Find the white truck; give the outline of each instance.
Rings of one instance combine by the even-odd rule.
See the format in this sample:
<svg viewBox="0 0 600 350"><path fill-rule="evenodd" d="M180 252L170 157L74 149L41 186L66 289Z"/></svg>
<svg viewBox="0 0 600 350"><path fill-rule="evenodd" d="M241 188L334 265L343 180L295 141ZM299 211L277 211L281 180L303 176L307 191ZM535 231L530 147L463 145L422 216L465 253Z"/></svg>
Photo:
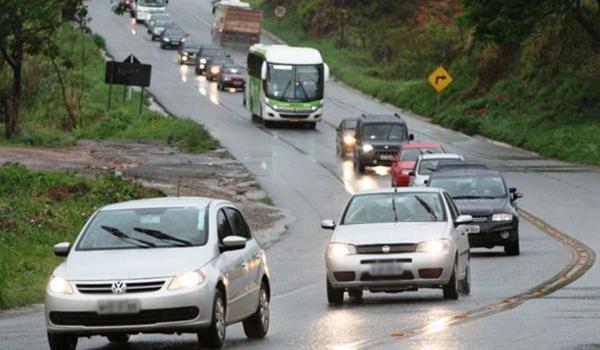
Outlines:
<svg viewBox="0 0 600 350"><path fill-rule="evenodd" d="M166 5L168 2L168 0L136 0L132 6L130 11L131 17L135 19L137 23L143 23L149 20L151 14L157 12L166 12Z"/></svg>

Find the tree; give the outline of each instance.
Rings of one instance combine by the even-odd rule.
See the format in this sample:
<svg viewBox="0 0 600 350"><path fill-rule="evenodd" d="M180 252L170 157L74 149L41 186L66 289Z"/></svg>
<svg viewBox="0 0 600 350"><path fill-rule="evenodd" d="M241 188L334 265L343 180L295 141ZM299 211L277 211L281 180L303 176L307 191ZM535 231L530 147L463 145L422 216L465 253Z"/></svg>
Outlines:
<svg viewBox="0 0 600 350"><path fill-rule="evenodd" d="M18 129L21 105L22 73L24 61L27 55L35 55L43 53L47 48L57 31L64 22L73 20L70 14L78 13L76 9L83 6L83 0L2 0L2 7L0 14L0 57L11 68L13 78L10 98L6 101L2 101L5 105L5 137L10 138Z"/></svg>
<svg viewBox="0 0 600 350"><path fill-rule="evenodd" d="M600 43L600 29L598 25L600 21L600 0L545 0L505 0L501 1L491 0L463 0L464 8L462 19L466 24L475 28L475 35L477 39L486 42L494 42L498 44L519 44L538 28L539 24L550 16L561 16L568 19L575 19L596 43Z"/></svg>

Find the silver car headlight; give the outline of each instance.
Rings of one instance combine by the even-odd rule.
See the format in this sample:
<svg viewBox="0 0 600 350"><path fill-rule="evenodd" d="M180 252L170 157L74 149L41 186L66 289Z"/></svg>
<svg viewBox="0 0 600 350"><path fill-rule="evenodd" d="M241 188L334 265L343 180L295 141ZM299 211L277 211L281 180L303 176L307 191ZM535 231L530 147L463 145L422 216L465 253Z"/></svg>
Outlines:
<svg viewBox="0 0 600 350"><path fill-rule="evenodd" d="M433 253L443 253L447 251L449 247L449 242L445 239L439 239L437 240L431 240L422 242L417 245L416 252Z"/></svg>
<svg viewBox="0 0 600 350"><path fill-rule="evenodd" d="M373 150L373 146L369 144L364 144L362 147L363 152L367 153L372 151Z"/></svg>
<svg viewBox="0 0 600 350"><path fill-rule="evenodd" d="M165 37L164 39L163 37L163 41L166 42L170 42L170 39Z"/></svg>
<svg viewBox="0 0 600 350"><path fill-rule="evenodd" d="M73 290L72 289L69 281L63 278L59 277L52 276L48 284L48 290L54 293L67 294L73 294Z"/></svg>
<svg viewBox="0 0 600 350"><path fill-rule="evenodd" d="M199 271L190 271L176 276L174 278L169 286L169 290L174 290L178 289L191 288L202 284L206 279L205 275Z"/></svg>
<svg viewBox="0 0 600 350"><path fill-rule="evenodd" d="M198 61L200 61L200 63L204 64L208 61L204 58L202 58Z"/></svg>
<svg viewBox="0 0 600 350"><path fill-rule="evenodd" d="M349 145L354 145L356 140L355 141L355 137L350 135L347 135L343 137L343 140L344 144Z"/></svg>
<svg viewBox="0 0 600 350"><path fill-rule="evenodd" d="M351 244L341 243L330 243L328 246L327 251L327 255L332 258L350 255L356 254L356 248L355 246Z"/></svg>
<svg viewBox="0 0 600 350"><path fill-rule="evenodd" d="M495 222L501 221L505 222L512 221L513 219L513 215L509 213L498 213L492 215L492 221L497 221Z"/></svg>

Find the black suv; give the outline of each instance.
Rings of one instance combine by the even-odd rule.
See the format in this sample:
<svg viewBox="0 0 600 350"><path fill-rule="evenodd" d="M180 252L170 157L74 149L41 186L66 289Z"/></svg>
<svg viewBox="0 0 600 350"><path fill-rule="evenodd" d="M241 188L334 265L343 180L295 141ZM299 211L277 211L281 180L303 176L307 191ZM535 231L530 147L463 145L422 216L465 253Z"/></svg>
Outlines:
<svg viewBox="0 0 600 350"><path fill-rule="evenodd" d="M216 57L231 57L222 47L214 46L202 46L196 55L195 66L195 71L197 75L202 75L206 73L208 59L209 60Z"/></svg>
<svg viewBox="0 0 600 350"><path fill-rule="evenodd" d="M517 209L516 200L524 195L517 192L516 188L507 188L505 180L498 171L486 169L466 168L462 169L452 169L435 171L430 177L427 186L445 189L449 193L461 214L473 216L473 226L469 234L469 242L471 247L482 247L491 248L495 246L503 246L505 254L512 256L520 254L519 233L519 220Z"/></svg>
<svg viewBox="0 0 600 350"><path fill-rule="evenodd" d="M396 113L392 115L367 115L363 114L356 124L354 155L354 166L357 172L363 173L366 166L390 165L401 144L406 143L414 139L414 135L408 133L408 128L406 122Z"/></svg>

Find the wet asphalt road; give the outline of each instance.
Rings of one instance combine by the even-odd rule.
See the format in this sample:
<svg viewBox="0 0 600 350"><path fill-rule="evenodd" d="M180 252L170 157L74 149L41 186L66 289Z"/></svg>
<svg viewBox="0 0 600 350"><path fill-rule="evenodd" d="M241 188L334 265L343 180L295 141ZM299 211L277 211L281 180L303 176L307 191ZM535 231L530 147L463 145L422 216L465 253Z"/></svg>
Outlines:
<svg viewBox="0 0 600 350"><path fill-rule="evenodd" d="M327 83L324 119L315 132L298 128L267 129L251 120L243 106L241 93L219 92L214 84L195 76L192 67L179 67L175 51L165 51L150 41L143 25L132 24L128 16L118 17L109 13L109 0L89 1L92 29L106 38L108 50L118 61L133 52L142 62L153 64L151 93L172 113L202 122L256 177L275 204L291 211L296 219L280 241L268 250L273 285L272 320L269 336L263 341L251 342L246 339L239 325L228 327L227 348L318 349L324 348L349 349L364 342L363 347L431 349L534 348L575 348L583 345L600 346L597 330L600 324L600 270L595 266L577 282L552 295L526 303L518 308L437 332L429 335L403 340L392 338L390 334L419 325L435 324L439 319L482 306L522 292L546 280L561 270L572 258L568 249L527 222L521 221L522 254L518 257L504 257L499 250L475 250L472 266L473 289L471 296L455 301L442 301L440 291L434 290L388 295L366 293L363 303L348 303L338 308L328 307L325 294L324 250L330 234L319 227L320 219L337 217L350 192L390 185L387 168L377 168L362 176L355 174L350 160L342 161L335 155L335 125L344 117L358 115L363 112L401 112L334 82ZM491 166L503 170L510 185L516 186L527 196L520 201L523 207L559 229L576 237L595 249L600 248L600 171L594 169L543 159L532 153L491 143L447 130L405 114L410 129L419 140L440 141L449 152L462 152L467 158L487 161ZM47 349L43 316L40 305L0 315L0 349ZM174 0L168 5L172 16L191 36L192 41L210 43L210 1ZM193 336L150 336L134 336L128 349L198 349ZM111 349L104 338L81 339L78 349ZM232 55L239 64L245 61L244 52L232 49Z"/></svg>

